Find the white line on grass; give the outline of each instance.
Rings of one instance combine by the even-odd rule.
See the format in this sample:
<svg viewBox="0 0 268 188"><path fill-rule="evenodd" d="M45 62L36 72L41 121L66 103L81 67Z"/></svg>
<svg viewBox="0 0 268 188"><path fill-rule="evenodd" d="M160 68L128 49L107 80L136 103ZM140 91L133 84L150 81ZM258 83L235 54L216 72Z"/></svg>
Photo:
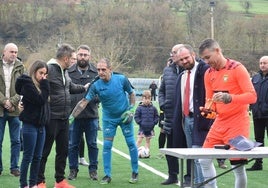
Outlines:
<svg viewBox="0 0 268 188"><path fill-rule="evenodd" d="M138 162L140 166L146 169L159 176L165 178L163 179L167 179L168 177L167 175L157 170L150 166L149 166L146 164L140 161ZM112 146L112 151L124 157L129 160L130 160L130 156L113 147ZM97 143L103 145L103 142L99 140L97 140Z"/></svg>

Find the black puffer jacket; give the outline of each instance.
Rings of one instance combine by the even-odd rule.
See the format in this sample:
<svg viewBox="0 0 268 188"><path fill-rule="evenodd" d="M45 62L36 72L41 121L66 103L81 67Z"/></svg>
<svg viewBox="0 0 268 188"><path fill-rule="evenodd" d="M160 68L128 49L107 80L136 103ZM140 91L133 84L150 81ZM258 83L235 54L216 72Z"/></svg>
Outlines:
<svg viewBox="0 0 268 188"><path fill-rule="evenodd" d="M79 85L72 83L67 71L62 69L55 59L51 59L48 63L48 78L50 86L50 99L51 115L51 119L68 119L71 112L71 100L70 93L81 93L85 91L83 85Z"/></svg>
<svg viewBox="0 0 268 188"><path fill-rule="evenodd" d="M49 107L47 101L48 101L49 91L49 85L48 80L41 80L40 85L40 87L41 93L39 93L32 80L28 75L21 75L19 78L18 76L15 86L16 91L18 94L23 96L22 100L23 106L24 108L19 117L22 122L24 122L32 124L37 127L45 126L48 123L50 114L49 113ZM46 108L46 112L43 111L44 108ZM41 117L41 116L45 116L46 117Z"/></svg>
<svg viewBox="0 0 268 188"><path fill-rule="evenodd" d="M137 108L135 112L135 114L134 118L136 122L140 127L141 130L144 131L151 131L155 128L153 127L158 123L159 117L158 112L156 108L152 103L149 105L145 105L141 102Z"/></svg>
<svg viewBox="0 0 268 188"><path fill-rule="evenodd" d="M163 127L163 128L166 132L167 133L171 133L172 127L173 114L175 106L174 99L175 95L175 91L176 81L178 77L179 73L181 73L183 69L181 67L177 68L176 63L175 65L174 63L169 66L164 68L163 73L161 84L159 89L159 93L158 98L160 109L164 111L165 117L165 123Z"/></svg>
<svg viewBox="0 0 268 188"><path fill-rule="evenodd" d="M267 119L268 117L268 75L264 76L263 75L261 71L260 72L252 77L252 82L254 87L257 94L257 100L255 104L251 104L250 107L251 111L252 109L252 114L254 119L260 119L264 118Z"/></svg>

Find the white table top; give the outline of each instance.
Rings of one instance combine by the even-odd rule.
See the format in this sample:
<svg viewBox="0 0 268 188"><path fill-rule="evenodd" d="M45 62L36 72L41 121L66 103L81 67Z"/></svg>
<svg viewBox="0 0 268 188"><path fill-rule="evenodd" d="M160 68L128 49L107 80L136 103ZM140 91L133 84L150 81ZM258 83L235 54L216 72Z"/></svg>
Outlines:
<svg viewBox="0 0 268 188"><path fill-rule="evenodd" d="M196 159L205 158L209 159L222 158L268 158L268 147L257 147L249 151L228 150L223 149L205 148L164 148L160 149L160 152L164 153L164 154L173 156L178 158L185 159Z"/></svg>

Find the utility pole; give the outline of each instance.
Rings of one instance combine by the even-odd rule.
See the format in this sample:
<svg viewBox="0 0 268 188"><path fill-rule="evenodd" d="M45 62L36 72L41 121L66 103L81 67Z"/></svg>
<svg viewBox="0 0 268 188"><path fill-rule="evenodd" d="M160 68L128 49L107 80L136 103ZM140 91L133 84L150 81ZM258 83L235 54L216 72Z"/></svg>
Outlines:
<svg viewBox="0 0 268 188"><path fill-rule="evenodd" d="M209 3L210 7L210 11L211 19L211 38L214 39L214 21L213 14L215 5L215 1L210 1L210 5Z"/></svg>

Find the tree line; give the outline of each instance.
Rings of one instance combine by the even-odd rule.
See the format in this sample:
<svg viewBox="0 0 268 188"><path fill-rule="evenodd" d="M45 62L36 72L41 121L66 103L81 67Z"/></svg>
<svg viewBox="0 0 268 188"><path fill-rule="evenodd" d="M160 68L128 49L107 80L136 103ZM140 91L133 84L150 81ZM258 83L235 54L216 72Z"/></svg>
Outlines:
<svg viewBox="0 0 268 188"><path fill-rule="evenodd" d="M45 60L55 56L56 47L62 43L68 43L77 48L81 44L87 44L92 48L93 62L102 57L108 57L117 71L121 71L133 76L153 77L160 74L167 61L172 46L179 43L186 43L192 45L198 53L199 42L211 36L211 13L208 0L85 0L78 4L51 0L2 0L0 6L0 42L3 47L6 42L15 42L19 47L19 55L27 65L37 58ZM252 72L258 70L257 62L259 58L267 52L267 34L268 30L267 15L255 15L248 17L239 12L231 12L225 1L216 0L216 5L213 12L215 37L223 48L225 56L239 60ZM250 6L255 6L253 1Z"/></svg>

